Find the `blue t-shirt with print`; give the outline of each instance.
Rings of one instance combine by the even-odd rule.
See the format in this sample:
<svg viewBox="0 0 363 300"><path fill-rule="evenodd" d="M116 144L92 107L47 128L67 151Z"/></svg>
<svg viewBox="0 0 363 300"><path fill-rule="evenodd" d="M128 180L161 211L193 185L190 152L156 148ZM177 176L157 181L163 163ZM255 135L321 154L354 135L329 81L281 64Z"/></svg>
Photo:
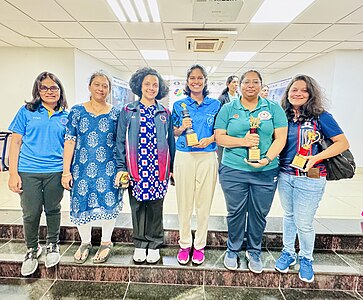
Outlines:
<svg viewBox="0 0 363 300"><path fill-rule="evenodd" d="M39 173L46 173L61 172L63 169L63 155L65 128L67 121L68 112L62 110L56 111L51 115L44 106L41 105L35 112L28 110L25 105L21 107L14 118L8 129L13 132L22 135L22 142L19 155L18 168L18 172Z"/></svg>
<svg viewBox="0 0 363 300"><path fill-rule="evenodd" d="M172 118L174 127L180 127L182 124L182 113L183 107L181 106L184 102L186 105L186 109L189 111L190 117L192 120L192 127L196 134L197 134L198 140L209 137L213 134L214 130L213 128L216 116L220 108L221 104L218 100L213 98L205 97L202 103L198 106L197 102L190 97L187 97L183 99L175 102L173 107ZM205 148L198 148L187 146L185 131L178 137L176 144L176 149L183 152L209 152L216 151L217 147L216 143L214 142L209 145Z"/></svg>

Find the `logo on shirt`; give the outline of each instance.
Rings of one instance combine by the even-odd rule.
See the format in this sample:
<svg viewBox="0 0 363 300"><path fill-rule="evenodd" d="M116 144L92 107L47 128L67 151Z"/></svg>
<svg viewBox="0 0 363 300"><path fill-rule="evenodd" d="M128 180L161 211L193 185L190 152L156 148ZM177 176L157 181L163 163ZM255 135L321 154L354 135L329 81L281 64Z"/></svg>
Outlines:
<svg viewBox="0 0 363 300"><path fill-rule="evenodd" d="M68 119L64 117L60 119L60 123L65 126L68 122Z"/></svg>
<svg viewBox="0 0 363 300"><path fill-rule="evenodd" d="M258 118L261 120L268 120L272 118L270 117L272 117L270 112L266 111L263 111L258 114Z"/></svg>
<svg viewBox="0 0 363 300"><path fill-rule="evenodd" d="M214 117L210 117L207 119L207 123L209 127L213 126L214 121Z"/></svg>
<svg viewBox="0 0 363 300"><path fill-rule="evenodd" d="M166 117L164 115L160 115L160 119L162 123L166 123Z"/></svg>
<svg viewBox="0 0 363 300"><path fill-rule="evenodd" d="M238 114L234 114L233 117L233 118L238 119L239 117L239 115Z"/></svg>
<svg viewBox="0 0 363 300"><path fill-rule="evenodd" d="M40 120L42 118L40 117L33 116L33 119Z"/></svg>

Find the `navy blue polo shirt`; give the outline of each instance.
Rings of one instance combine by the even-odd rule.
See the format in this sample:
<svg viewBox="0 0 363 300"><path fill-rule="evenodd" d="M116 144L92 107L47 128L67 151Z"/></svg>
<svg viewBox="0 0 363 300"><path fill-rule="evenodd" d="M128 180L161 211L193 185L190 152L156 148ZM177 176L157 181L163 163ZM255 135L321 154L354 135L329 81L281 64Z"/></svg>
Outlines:
<svg viewBox="0 0 363 300"><path fill-rule="evenodd" d="M173 125L176 127L180 127L182 124L182 113L183 107L180 105L184 103L186 104L186 108L189 112L192 120L192 129L197 133L198 140L212 136L214 132L213 125L214 127L215 118L220 108L221 104L218 100L213 98L205 97L202 103L198 106L197 102L190 97L187 97L183 99L175 102L173 108L172 117ZM217 147L216 143L214 142L209 145L205 148L198 148L187 146L185 131L178 137L176 144L176 149L183 152L209 152L216 151Z"/></svg>
<svg viewBox="0 0 363 300"><path fill-rule="evenodd" d="M18 167L18 172L39 173L46 173L61 172L63 169L63 157L65 126L67 122L68 112L61 110L50 114L46 108L41 105L38 110L31 112L24 106L20 108L13 120L8 129L13 132L22 135L22 143L19 156Z"/></svg>

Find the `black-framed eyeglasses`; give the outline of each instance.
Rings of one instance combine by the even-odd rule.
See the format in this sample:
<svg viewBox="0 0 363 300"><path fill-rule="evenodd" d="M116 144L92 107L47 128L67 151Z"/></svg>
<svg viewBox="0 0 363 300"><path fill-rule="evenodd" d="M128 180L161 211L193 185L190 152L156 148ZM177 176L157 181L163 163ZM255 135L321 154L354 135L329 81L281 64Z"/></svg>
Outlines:
<svg viewBox="0 0 363 300"><path fill-rule="evenodd" d="M41 92L47 92L49 89L51 92L55 92L59 91L59 87L57 86L52 86L48 87L44 85L40 85L39 90Z"/></svg>

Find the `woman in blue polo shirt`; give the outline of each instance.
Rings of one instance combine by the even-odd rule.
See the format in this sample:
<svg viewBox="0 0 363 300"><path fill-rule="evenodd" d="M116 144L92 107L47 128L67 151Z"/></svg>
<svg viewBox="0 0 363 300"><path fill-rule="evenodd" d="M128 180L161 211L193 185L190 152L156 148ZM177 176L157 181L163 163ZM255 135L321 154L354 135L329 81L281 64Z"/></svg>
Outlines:
<svg viewBox="0 0 363 300"><path fill-rule="evenodd" d="M295 251L296 234L298 234L300 248L299 257L300 266L299 273L299 278L306 282L311 282L315 279L312 265L315 236L313 221L320 201L323 195L326 183L326 171L323 160L336 155L349 148L349 144L343 132L331 114L324 110L322 91L314 79L306 75L298 75L288 85L282 99L282 106L288 118L288 136L286 145L280 155L281 171L279 177L278 187L281 204L284 210L283 223L283 249L280 256L276 262L275 268L280 272L287 273L290 266L295 265L298 257ZM308 161L305 167L296 168L290 165L299 166L293 161L296 154L302 150ZM323 137L330 139L333 143L328 149L321 151L318 140Z"/></svg>
<svg viewBox="0 0 363 300"><path fill-rule="evenodd" d="M277 184L278 166L278 155L285 145L287 132L287 122L286 117L282 109L278 104L258 96L261 89L262 81L261 75L256 71L252 70L243 74L241 78L241 98L223 106L217 117L215 126L217 143L225 147L221 164L219 169L220 179L226 202L228 214L227 218L228 232L227 250L224 260L225 267L232 270L238 269L238 254L241 250L244 238L247 217L247 246L246 256L249 261L248 267L253 272L262 273L261 248L262 237L266 224L266 217L270 209L274 196ZM248 149L257 145L260 149L260 159L252 163L247 161ZM250 117L259 119L259 127L256 133L250 134Z"/></svg>
<svg viewBox="0 0 363 300"><path fill-rule="evenodd" d="M9 157L10 166L9 171L9 189L20 195L23 214L23 225L26 245L28 249L21 270L21 275L26 276L33 274L39 265L37 259L43 250L39 244L39 224L41 215L44 208L46 218L47 230L46 267L49 268L59 263L60 258L58 242L59 238L61 214L61 201L63 197L63 189L61 182L65 128L68 114L65 110L67 106L66 96L61 82L54 74L47 72L42 72L34 82L32 94L33 99L20 109L8 129L13 132L11 142Z"/></svg>
<svg viewBox="0 0 363 300"><path fill-rule="evenodd" d="M178 208L180 244L180 249L177 257L179 264L185 264L189 261L192 244L191 225L191 219L194 205L196 209L197 225L195 236L192 261L196 264L201 264L204 260L204 249L206 242L209 216L215 188L217 172L216 147L213 127L216 115L220 108L220 101L208 97L207 80L207 72L203 66L197 64L190 67L187 72L187 82L184 92L187 97L174 103L172 116L174 127L174 133L178 138L176 145L176 152L174 168L174 174ZM191 127L195 131L194 140L198 139L197 144L188 147L187 136Z"/></svg>

